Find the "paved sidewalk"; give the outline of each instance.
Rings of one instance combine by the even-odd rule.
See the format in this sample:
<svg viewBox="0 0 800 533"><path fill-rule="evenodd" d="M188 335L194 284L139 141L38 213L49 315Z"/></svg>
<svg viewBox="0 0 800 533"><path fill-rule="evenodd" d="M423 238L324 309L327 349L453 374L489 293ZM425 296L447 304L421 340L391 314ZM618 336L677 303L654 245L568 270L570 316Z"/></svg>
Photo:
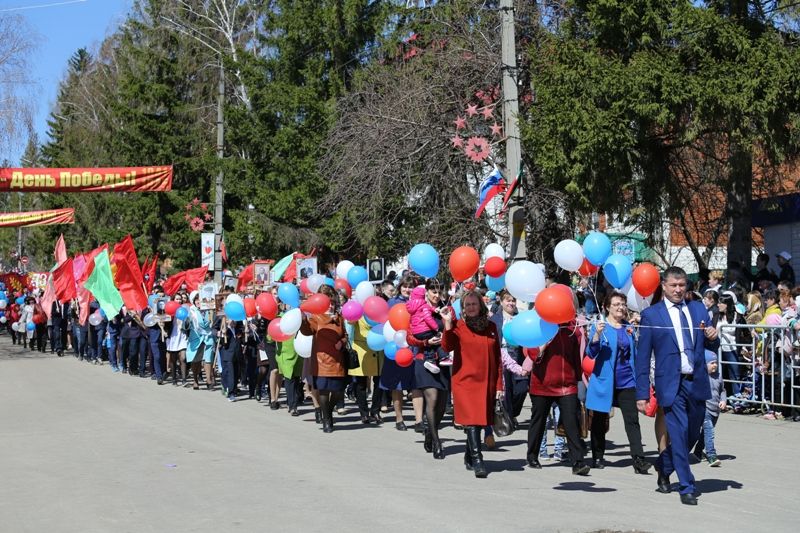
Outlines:
<svg viewBox="0 0 800 533"><path fill-rule="evenodd" d="M790 532L800 528L797 480L800 424L724 414L718 426L718 449L724 462L719 469L700 464L693 467L702 496L698 507L681 506L677 494L663 495L654 492L655 476L634 475L625 447L608 446L609 467L584 478L573 476L567 466L551 463L538 472L525 468L525 431L500 440L499 450L485 453L491 473L487 480L477 480L462 465L464 435L448 425L442 432L447 459L439 462L423 452L420 434L396 432L393 423L363 428L354 410L337 420L335 433L323 435L306 406L298 419L249 400L229 403L217 392L195 391L111 372L109 366L93 366L72 358L25 352L0 335L0 532L16 532L346 531L561 531L632 530L657 532L724 531ZM654 456L653 420L642 417L643 435L648 456ZM612 419L610 440L625 444L621 415ZM414 420L408 408L407 423Z"/></svg>

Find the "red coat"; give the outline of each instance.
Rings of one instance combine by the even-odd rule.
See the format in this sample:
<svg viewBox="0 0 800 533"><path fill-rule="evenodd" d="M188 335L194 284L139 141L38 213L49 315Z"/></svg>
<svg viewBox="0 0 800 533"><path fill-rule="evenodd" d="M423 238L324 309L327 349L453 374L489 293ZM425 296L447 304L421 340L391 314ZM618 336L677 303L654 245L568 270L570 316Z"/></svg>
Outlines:
<svg viewBox="0 0 800 533"><path fill-rule="evenodd" d="M571 324L566 328L562 326L557 334L544 348L544 353L540 355L540 349L525 350L526 355L535 362L531 371L530 393L539 396L562 396L577 394L577 384L581 374L581 343L582 333L580 329Z"/></svg>
<svg viewBox="0 0 800 533"><path fill-rule="evenodd" d="M451 330L443 332L442 345L445 351L454 351L451 386L453 395L455 422L464 426L484 426L492 424L496 391L503 391L500 348L499 340L495 325L491 321L486 331L477 333L469 329L463 320L459 320Z"/></svg>

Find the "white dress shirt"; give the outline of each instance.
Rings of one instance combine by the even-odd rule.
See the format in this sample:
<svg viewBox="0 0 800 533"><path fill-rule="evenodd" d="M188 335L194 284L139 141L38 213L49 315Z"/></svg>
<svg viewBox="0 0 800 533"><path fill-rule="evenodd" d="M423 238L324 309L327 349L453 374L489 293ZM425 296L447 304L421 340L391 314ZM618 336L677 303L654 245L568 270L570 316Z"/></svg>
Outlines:
<svg viewBox="0 0 800 533"><path fill-rule="evenodd" d="M693 374L693 366L686 352L684 345L684 340L681 322L679 314L682 310L690 327L689 332L690 337L694 340L694 332L692 326L692 320L688 309L688 305L684 304L682 307L667 300L665 302L674 330L681 356L681 374Z"/></svg>

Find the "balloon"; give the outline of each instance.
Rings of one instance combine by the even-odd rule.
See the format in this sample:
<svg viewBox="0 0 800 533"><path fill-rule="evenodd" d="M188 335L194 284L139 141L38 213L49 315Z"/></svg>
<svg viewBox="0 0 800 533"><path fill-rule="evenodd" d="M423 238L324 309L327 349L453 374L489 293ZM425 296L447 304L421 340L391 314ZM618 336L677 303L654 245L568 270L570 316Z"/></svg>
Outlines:
<svg viewBox="0 0 800 533"><path fill-rule="evenodd" d="M536 311L543 320L555 324L559 324L568 322L574 318L576 313L571 291L568 287L555 285L541 291L537 297L535 307Z"/></svg>
<svg viewBox="0 0 800 533"><path fill-rule="evenodd" d="M188 319L189 311L186 307L180 306L179 307L175 312L174 315L176 319L180 320L184 320Z"/></svg>
<svg viewBox="0 0 800 533"><path fill-rule="evenodd" d="M248 298L244 298L244 307L246 315L249 318L256 316L257 312L257 305L255 299L250 297L246 297Z"/></svg>
<svg viewBox="0 0 800 533"><path fill-rule="evenodd" d="M537 266L533 263L528 261L519 261L512 264L508 269L505 275L505 285L509 292L516 298L525 302L534 302L537 294L545 288L545 279L544 272Z"/></svg>
<svg viewBox="0 0 800 533"><path fill-rule="evenodd" d="M401 347L403 348L398 349L395 355L395 361L398 366L402 367L406 367L410 366L413 362L414 355L412 351L406 347Z"/></svg>
<svg viewBox="0 0 800 533"><path fill-rule="evenodd" d="M356 286L354 295L356 300L363 306L364 302L370 297L375 295L375 288L370 282L366 281L362 281Z"/></svg>
<svg viewBox="0 0 800 533"><path fill-rule="evenodd" d="M281 329L281 318L277 318L269 322L268 329L268 333L269 337L276 341L280 342L284 342L292 338L292 335L288 335L283 333Z"/></svg>
<svg viewBox="0 0 800 533"><path fill-rule="evenodd" d="M410 316L405 303L396 303L389 311L389 322L394 329L398 331L401 330L407 330L410 326Z"/></svg>
<svg viewBox="0 0 800 533"><path fill-rule="evenodd" d="M583 251L585 256L591 264L598 266L603 265L611 254L612 250L611 242L605 234L600 232L592 231L586 237L583 244Z"/></svg>
<svg viewBox="0 0 800 533"><path fill-rule="evenodd" d="M631 277L632 268L631 261L625 256L619 254L615 254L608 257L603 267L603 272L610 285L617 289L621 289Z"/></svg>
<svg viewBox="0 0 800 533"><path fill-rule="evenodd" d="M377 322L386 322L388 319L388 315L389 309L387 301L379 296L369 296L363 303L364 314L369 318Z"/></svg>
<svg viewBox="0 0 800 533"><path fill-rule="evenodd" d="M15 322L13 323L12 324L12 330L16 332L19 331L19 324Z"/></svg>
<svg viewBox="0 0 800 533"><path fill-rule="evenodd" d="M558 333L558 325L547 322L542 319L535 310L530 311L524 311L515 316L512 320L510 329L511 337L522 346L529 348L541 346L553 338Z"/></svg>
<svg viewBox="0 0 800 533"><path fill-rule="evenodd" d="M381 325L381 323L374 321L365 316L364 315L364 319L370 327L375 327Z"/></svg>
<svg viewBox="0 0 800 533"><path fill-rule="evenodd" d="M165 306L165 312L170 316L175 316L175 315L179 308L181 308L181 304L179 302L172 300L174 301L169 301Z"/></svg>
<svg viewBox="0 0 800 533"><path fill-rule="evenodd" d="M460 299L453 301L452 306L455 317L457 320L461 318L461 303Z"/></svg>
<svg viewBox="0 0 800 533"><path fill-rule="evenodd" d="M474 248L467 246L462 246L455 249L450 256L449 261L449 268L453 278L459 282L465 281L471 277L477 272L480 265L480 257L478 253Z"/></svg>
<svg viewBox="0 0 800 533"><path fill-rule="evenodd" d="M583 264L584 254L583 250L580 244L575 241L570 239L566 239L558 243L554 250L554 258L556 263L563 269L571 272L578 271Z"/></svg>
<svg viewBox="0 0 800 533"><path fill-rule="evenodd" d="M246 318L246 313L243 304L235 301L230 301L225 304L223 310L224 313L227 318L234 321L244 321Z"/></svg>
<svg viewBox="0 0 800 533"><path fill-rule="evenodd" d="M337 278L346 279L350 269L355 266L352 262L348 260L344 260L339 263L336 268L336 274Z"/></svg>
<svg viewBox="0 0 800 533"><path fill-rule="evenodd" d="M300 298L298 288L290 283L281 283L278 288L278 298L285 304L291 307L298 307L300 303Z"/></svg>
<svg viewBox="0 0 800 533"><path fill-rule="evenodd" d="M303 278L300 282L299 287L300 291L304 294L309 295L307 294L312 294L312 292L308 285L308 278Z"/></svg>
<svg viewBox="0 0 800 533"><path fill-rule="evenodd" d="M371 330L367 334L366 339L367 345L370 349L374 351L378 351L383 350L387 342L382 333Z"/></svg>
<svg viewBox="0 0 800 533"><path fill-rule="evenodd" d="M143 321L144 325L147 327L153 327L155 326L157 321L154 314L153 313L149 313L144 316ZM99 319L99 315L95 315L98 317ZM91 316L95 316L94 314Z"/></svg>
<svg viewBox="0 0 800 533"><path fill-rule="evenodd" d="M305 358L310 358L312 351L312 347L313 337L304 335L302 333L298 332L294 339L293 344L295 351L300 357Z"/></svg>
<svg viewBox="0 0 800 533"><path fill-rule="evenodd" d="M583 371L585 375L589 375L593 373L595 366L595 359L586 355L582 360L581 365Z"/></svg>
<svg viewBox="0 0 800 533"><path fill-rule="evenodd" d="M487 287L491 290L496 292L502 290L505 286L505 274L501 275L503 276L498 277L494 277L487 275L485 280Z"/></svg>
<svg viewBox="0 0 800 533"><path fill-rule="evenodd" d="M579 274L586 277L594 275L599 269L599 267L592 264L585 257L581 266L578 270Z"/></svg>
<svg viewBox="0 0 800 533"><path fill-rule="evenodd" d="M487 276L491 276L497 278L501 276L506 272L507 266L504 260L499 257L495 256L490 258L485 262L484 266L484 270Z"/></svg>
<svg viewBox="0 0 800 533"><path fill-rule="evenodd" d="M422 276L428 278L435 277L439 269L439 256L435 249L430 244L422 243L414 246L409 253L408 260L410 268Z"/></svg>
<svg viewBox="0 0 800 533"><path fill-rule="evenodd" d="M660 276L656 267L650 263L642 263L633 270L632 279L633 285L641 296L646 297L652 295L656 290L660 283Z"/></svg>
<svg viewBox="0 0 800 533"><path fill-rule="evenodd" d="M88 319L89 323L93 326L98 326L102 321L102 317L96 312L89 315ZM144 317L147 318L152 318L152 314L149 314ZM145 325L149 325L146 322Z"/></svg>
<svg viewBox="0 0 800 533"><path fill-rule="evenodd" d="M397 345L393 342L387 342L384 348L384 354L388 359L394 360L397 352L399 349Z"/></svg>
<svg viewBox="0 0 800 533"><path fill-rule="evenodd" d="M313 314L323 314L329 310L331 303L330 298L326 295L321 293L317 293L310 296L306 301L301 304L300 309L305 312Z"/></svg>
<svg viewBox="0 0 800 533"><path fill-rule="evenodd" d="M5 309L7 307L7 303L6 300L0 300L0 309Z"/></svg>
<svg viewBox="0 0 800 533"><path fill-rule="evenodd" d="M21 296L15 300L15 301L17 305L24 305L25 301L25 298Z"/></svg>
<svg viewBox="0 0 800 533"><path fill-rule="evenodd" d="M311 293L317 293L320 287L324 284L325 280L325 276L319 274L315 274L307 278L307 287Z"/></svg>
<svg viewBox="0 0 800 533"><path fill-rule="evenodd" d="M302 324L302 313L300 309L296 308L287 312L281 317L280 330L286 335L293 336L300 328Z"/></svg>
<svg viewBox="0 0 800 533"><path fill-rule="evenodd" d="M327 285L333 288L335 288L335 282L332 278L328 277L326 277L325 276L323 285Z"/></svg>
<svg viewBox="0 0 800 533"><path fill-rule="evenodd" d="M621 290L622 293L626 295L627 304L628 310L639 312L647 308L652 300L652 294L646 297L641 296L633 285L630 279Z"/></svg>
<svg viewBox="0 0 800 533"><path fill-rule="evenodd" d="M363 309L361 305L357 300L351 299L346 302L342 307L341 312L344 319L348 321L353 322L358 320L362 317L363 313Z"/></svg>
<svg viewBox="0 0 800 533"><path fill-rule="evenodd" d="M505 254L504 250L502 246L496 243L492 243L487 245L484 251L483 257L485 262L492 257L498 257L503 260L505 260Z"/></svg>
<svg viewBox="0 0 800 533"><path fill-rule="evenodd" d="M278 306L277 302L272 294L268 292L263 292L256 296L255 300L258 313L264 318L270 320L274 319L277 315L278 310Z"/></svg>
<svg viewBox="0 0 800 533"><path fill-rule="evenodd" d="M503 338L508 346L520 346L513 337L511 331L511 327L512 323L508 322L503 326L502 331Z"/></svg>
<svg viewBox="0 0 800 533"><path fill-rule="evenodd" d="M396 331L389 322L383 324L382 331L384 337L387 342L393 342Z"/></svg>
<svg viewBox="0 0 800 533"><path fill-rule="evenodd" d="M225 302L226 304L232 302L234 302L244 306L243 299L241 296L235 293L230 293L226 298Z"/></svg>
<svg viewBox="0 0 800 533"><path fill-rule="evenodd" d="M1 316L3 317L0 317L0 323L4 324L7 323L7 318L5 316Z"/></svg>
<svg viewBox="0 0 800 533"><path fill-rule="evenodd" d="M360 266L353 266L349 271L347 275L347 280L348 284L352 287L357 287L360 283L368 280L368 275L367 271L364 267Z"/></svg>
<svg viewBox="0 0 800 533"><path fill-rule="evenodd" d="M337 278L334 282L333 287L338 291L340 290L344 292L349 299L352 295L352 288L346 280L342 278Z"/></svg>
<svg viewBox="0 0 800 533"><path fill-rule="evenodd" d="M26 330L29 331L34 331L35 329L35 325L32 321L28 321L26 325Z"/></svg>
<svg viewBox="0 0 800 533"><path fill-rule="evenodd" d="M407 330L400 330L394 333L393 341L398 347L403 348L408 347L407 338Z"/></svg>

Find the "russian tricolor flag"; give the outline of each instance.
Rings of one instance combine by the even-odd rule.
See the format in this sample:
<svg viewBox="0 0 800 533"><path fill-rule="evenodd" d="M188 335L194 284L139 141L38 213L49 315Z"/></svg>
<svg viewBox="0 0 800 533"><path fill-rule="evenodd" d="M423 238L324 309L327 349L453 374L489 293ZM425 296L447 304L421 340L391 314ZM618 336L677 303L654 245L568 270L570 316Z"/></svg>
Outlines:
<svg viewBox="0 0 800 533"><path fill-rule="evenodd" d="M480 185L478 193L478 202L477 209L475 213L475 218L478 219L492 198L506 189L506 183L499 169L496 166L494 170L489 176L484 179Z"/></svg>

